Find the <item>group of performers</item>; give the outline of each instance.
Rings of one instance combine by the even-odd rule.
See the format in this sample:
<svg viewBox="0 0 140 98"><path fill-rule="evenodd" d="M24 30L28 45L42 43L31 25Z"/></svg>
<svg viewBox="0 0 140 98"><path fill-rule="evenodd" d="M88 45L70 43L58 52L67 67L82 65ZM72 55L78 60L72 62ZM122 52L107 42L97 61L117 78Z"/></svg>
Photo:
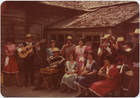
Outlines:
<svg viewBox="0 0 140 98"><path fill-rule="evenodd" d="M95 53L91 51L91 47L85 45L86 41L84 38L80 38L79 41L79 45L76 46L73 42L72 36L68 36L66 39L66 45L65 43L60 51L60 49L56 47L56 42L55 40L51 40L51 47L46 49L47 56L46 61L44 68L49 69L58 69L58 73L53 74L53 83L56 89L60 84L61 88L61 93L65 93L66 89L68 94L72 92L74 90L78 90L78 95L77 93L76 97L89 96L89 91L90 93L91 91L94 96L102 96L102 97L107 95L107 93L114 89L118 86L119 76L121 73L121 89L122 87L121 95L124 96L134 97L138 95L139 91L139 29L136 29L134 33L129 33L133 38L133 42L131 41L125 41L123 37L118 37L116 43L114 37L109 34L105 34L101 39L103 40L103 44L99 47L97 55L99 56L99 61L95 61ZM21 85L19 81L17 59L16 61L15 52L26 53L28 50L21 47L25 47L28 45L33 46L35 45L32 52L28 54L28 56L24 58L24 79L25 87L27 87L29 83L28 77L30 76L30 81L33 86L35 85L34 80L34 59L40 50L40 46L39 43L34 44L32 41L32 37L31 34L27 34L26 37L26 41L17 46L17 45L13 44L13 39L11 38L7 38L7 45L3 47L6 54L5 63L3 68L3 72L8 76L9 86L11 86L12 85L11 80L11 74L14 73L17 81L17 86L21 87ZM43 81L41 74L40 74L38 78L38 81L36 87L32 90L38 90ZM106 79L102 80L101 81L100 77L104 77ZM28 75L28 72L30 72L30 75Z"/></svg>

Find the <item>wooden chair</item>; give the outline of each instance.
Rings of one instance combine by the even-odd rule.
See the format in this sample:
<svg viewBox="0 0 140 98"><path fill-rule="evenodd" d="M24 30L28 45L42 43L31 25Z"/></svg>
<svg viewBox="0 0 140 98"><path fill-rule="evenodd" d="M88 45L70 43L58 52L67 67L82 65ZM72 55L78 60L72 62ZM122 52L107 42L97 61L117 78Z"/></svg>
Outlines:
<svg viewBox="0 0 140 98"><path fill-rule="evenodd" d="M122 81L121 78L122 78L122 69L123 69L123 66L121 67L120 71L119 70L118 77L117 78L118 79L118 86L117 87L109 92L109 93L106 94L106 97L121 97L121 82ZM117 92L118 93L118 96L115 96L115 92ZM110 96L110 93L112 96ZM111 93L112 93L112 94Z"/></svg>

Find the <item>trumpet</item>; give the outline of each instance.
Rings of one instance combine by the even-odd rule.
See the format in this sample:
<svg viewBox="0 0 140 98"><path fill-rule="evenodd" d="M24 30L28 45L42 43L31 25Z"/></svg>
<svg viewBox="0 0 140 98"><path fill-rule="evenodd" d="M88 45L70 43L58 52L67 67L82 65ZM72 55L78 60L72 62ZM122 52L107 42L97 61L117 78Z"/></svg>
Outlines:
<svg viewBox="0 0 140 98"><path fill-rule="evenodd" d="M104 50L108 47L110 46L110 42L114 44L116 43L115 38L113 36L109 36L104 42L102 45L104 45L100 48L103 50ZM99 57L99 61L100 61L103 54L101 50Z"/></svg>
<svg viewBox="0 0 140 98"><path fill-rule="evenodd" d="M103 44L103 45L102 49L106 49L109 45L110 43L108 42L114 43L112 44L116 44L115 38L113 36L109 36L105 41Z"/></svg>

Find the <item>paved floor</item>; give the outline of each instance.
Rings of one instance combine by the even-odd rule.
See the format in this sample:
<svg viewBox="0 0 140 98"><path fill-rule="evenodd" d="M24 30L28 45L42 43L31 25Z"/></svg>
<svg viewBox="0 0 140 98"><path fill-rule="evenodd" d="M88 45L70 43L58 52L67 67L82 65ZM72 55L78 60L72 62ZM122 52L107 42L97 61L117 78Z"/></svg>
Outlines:
<svg viewBox="0 0 140 98"><path fill-rule="evenodd" d="M41 90L37 91L33 91L33 88L36 86L32 86L30 85L27 87L24 86L24 77L23 72L20 72L19 74L20 82L22 86L23 87L18 87L16 84L16 80L14 76L12 78L13 82L12 80L12 85L10 88L7 84L7 79L8 78L4 77L5 82L4 80L5 84L3 85L6 87L1 88L1 94L5 97L74 97L78 92L76 91L71 92L73 93L67 94L67 92L61 93L60 94L61 89L60 88L55 90L53 89L50 91L47 90L47 88L45 88ZM37 85L37 79L39 75L39 71L35 71L35 82ZM118 92L115 92L115 96L119 95L118 94ZM112 94L111 95L112 97Z"/></svg>
<svg viewBox="0 0 140 98"><path fill-rule="evenodd" d="M60 89L55 90L51 90L50 92L46 89L45 89L38 91L33 91L32 89L33 87L32 86L26 87L21 87L14 86L10 87L5 87L1 89L1 94L5 97L72 97L76 95L77 93L78 92L73 92L70 94L65 93L67 92L61 93L60 94Z"/></svg>
<svg viewBox="0 0 140 98"><path fill-rule="evenodd" d="M27 87L25 87L24 84L24 78L23 73L19 73L20 82L22 86L23 87L17 87L16 84L15 78L14 76L12 77L13 81L12 80L12 85L10 88L7 84L7 83L5 83L5 85L4 86L6 87L1 88L1 94L5 97L72 97L76 95L77 93L77 91L73 92L69 94L66 93L68 92L60 93L61 88L60 90L60 88L55 90L52 89L50 92L46 89L48 88L45 88L39 91L35 91L31 90L35 87L30 85ZM39 73L37 70L35 73L35 83L37 83L37 78ZM5 79L5 82L6 82L7 82L6 79L7 80L5 76L4 80Z"/></svg>

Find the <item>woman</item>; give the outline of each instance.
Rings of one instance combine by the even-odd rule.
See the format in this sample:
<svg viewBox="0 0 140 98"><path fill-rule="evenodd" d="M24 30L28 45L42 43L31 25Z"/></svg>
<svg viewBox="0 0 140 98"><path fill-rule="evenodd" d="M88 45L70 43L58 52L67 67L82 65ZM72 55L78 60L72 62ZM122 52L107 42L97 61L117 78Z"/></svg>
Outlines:
<svg viewBox="0 0 140 98"><path fill-rule="evenodd" d="M68 88L68 93L67 91L68 94L71 93L71 89L76 90L77 90L77 88L75 84L74 83L75 78L77 78L78 74L77 75L78 71L78 66L79 66L77 62L75 61L73 60L75 60L75 56L72 54L71 53L68 57L69 61L68 60L65 64L65 72L66 72L63 77L61 83L61 85L63 89L62 88L61 93L65 91L66 85Z"/></svg>
<svg viewBox="0 0 140 98"><path fill-rule="evenodd" d="M118 71L115 65L114 66L115 58L111 55L107 55L106 57L105 55L104 65L100 70L98 74L99 75L103 76L107 79L95 82L91 85L89 89L95 94L98 96L102 96L102 97L106 95L107 93L115 88L116 88L118 81L117 82ZM106 71L106 72L104 71L105 69Z"/></svg>
<svg viewBox="0 0 140 98"><path fill-rule="evenodd" d="M94 53L91 51L89 51L87 56L88 60L85 60L84 65L83 63L82 70L83 70L82 75L77 77L75 81L76 84L78 88L78 94L75 96L78 97L82 96L83 92L82 94L82 89L84 89L85 93L84 97L85 95L85 97L88 96L88 89L93 82L97 81L97 77L98 65L96 61L94 59Z"/></svg>
<svg viewBox="0 0 140 98"><path fill-rule="evenodd" d="M56 41L55 40L51 40L51 47L46 49L47 54L47 58L50 58L48 57L53 56L53 52L52 51L55 47Z"/></svg>
<svg viewBox="0 0 140 98"><path fill-rule="evenodd" d="M75 50L76 60L79 64L79 69L78 67L79 72L78 75L81 75L82 70L81 69L82 66L85 60L86 54L87 52L91 50L91 47L85 45L85 41L86 43L85 39L81 38L80 37L79 44L79 45L75 47L74 52Z"/></svg>
<svg viewBox="0 0 140 98"><path fill-rule="evenodd" d="M17 86L21 87L19 86L21 86L19 82L19 77L18 72L19 72L16 58L15 58L14 54L16 46L17 45L13 44L13 39L9 37L8 39L7 37L7 45L4 46L4 50L6 54L5 63L4 67L3 68L3 72L7 74L9 83L9 87L10 86L12 85L11 80L11 74L13 74L14 72L17 82Z"/></svg>

